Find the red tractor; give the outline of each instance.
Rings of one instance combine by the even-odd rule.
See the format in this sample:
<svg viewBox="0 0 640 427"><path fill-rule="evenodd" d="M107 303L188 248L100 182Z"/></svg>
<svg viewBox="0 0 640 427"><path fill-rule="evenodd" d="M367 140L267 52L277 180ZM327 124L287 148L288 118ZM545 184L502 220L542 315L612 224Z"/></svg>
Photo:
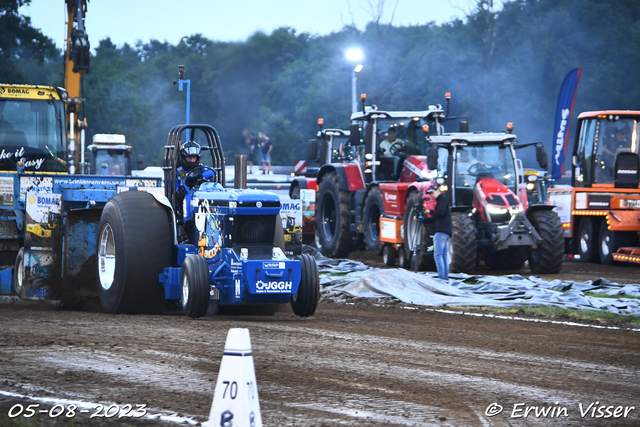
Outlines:
<svg viewBox="0 0 640 427"><path fill-rule="evenodd" d="M316 179L319 169L323 165L331 163L355 162L355 153L349 143L350 131L340 129L323 129L323 119L319 118L318 123L320 129L317 134L317 139L308 139L308 163L318 163L318 167L311 166L296 175L290 183L289 196L293 199L301 199L301 189L303 193L303 241L307 244L314 244L316 236L315 198L317 187Z"/></svg>
<svg viewBox="0 0 640 427"><path fill-rule="evenodd" d="M452 236L452 271L471 272L482 258L493 269L520 269L528 258L533 272L553 272L561 270L563 248L561 224L551 205L531 205L524 214L523 204L526 200L526 185L522 163L515 156L516 135L501 133L470 133L466 122L460 122L462 132L444 135L443 122L450 119L439 104L424 111L384 111L366 107L362 113L353 113L350 143L355 150L355 161L348 163L332 163L321 166L317 178L318 189L316 207L317 235L322 252L327 256L345 257L362 242L368 251L382 255L386 265L394 265L397 258L404 268L412 262L415 268L423 270L433 266L433 244L429 221L420 214L426 208L433 209L434 202L424 191L435 180L452 202L454 236ZM546 152L541 145L538 151L539 162L545 163Z"/></svg>
<svg viewBox="0 0 640 427"><path fill-rule="evenodd" d="M408 193L422 189L427 184L416 179L429 172L426 166L426 151L430 146L427 136L443 133L443 123L447 118L442 106L438 105L422 111L383 111L373 107L363 107L363 111L352 114L349 144L345 146L347 151L352 154L353 159L348 162L323 164L320 168L317 179L318 191L316 205L317 237L323 253L328 256L337 257L346 256L363 242L367 250L379 254L383 252L387 263L395 261L396 249L402 249L403 237L402 223L405 210L405 200ZM407 257L401 256L401 265Z"/></svg>
<svg viewBox="0 0 640 427"><path fill-rule="evenodd" d="M548 165L546 150L541 143L519 144L515 135L508 133L472 132L462 132L429 137L431 147L428 151L428 167L451 201L453 233L451 241L451 271L471 273L481 260L493 270L520 270L528 259L530 270L535 273L556 273L560 271L563 261L564 245L562 224L553 207L543 201L527 200L527 182L522 163L516 156L516 150L531 145L536 145L536 156L541 168L546 169ZM422 247L410 248L419 254L421 264L432 255L429 250L431 243L428 227L424 227L424 231L419 232ZM419 194L410 194L407 198L405 225L406 230L420 229L419 224L414 224L416 215L409 212L419 199Z"/></svg>

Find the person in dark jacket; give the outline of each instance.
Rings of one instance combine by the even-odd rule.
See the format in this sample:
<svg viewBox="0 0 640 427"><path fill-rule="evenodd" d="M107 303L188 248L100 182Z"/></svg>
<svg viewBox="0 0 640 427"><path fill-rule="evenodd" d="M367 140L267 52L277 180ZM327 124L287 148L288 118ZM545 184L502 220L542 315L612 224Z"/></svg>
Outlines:
<svg viewBox="0 0 640 427"><path fill-rule="evenodd" d="M435 225L434 246L434 258L436 265L439 278L448 281L449 266L451 261L449 255L450 241L452 233L452 226L451 209L449 204L449 200L445 194L440 191L437 185L433 184L427 191L437 202L435 210L425 210L426 214L431 214L434 220Z"/></svg>

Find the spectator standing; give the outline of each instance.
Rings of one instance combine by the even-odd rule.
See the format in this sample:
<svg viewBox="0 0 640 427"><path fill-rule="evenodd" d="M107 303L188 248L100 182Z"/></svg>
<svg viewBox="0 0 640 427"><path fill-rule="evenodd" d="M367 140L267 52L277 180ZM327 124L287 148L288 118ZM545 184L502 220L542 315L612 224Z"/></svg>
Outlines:
<svg viewBox="0 0 640 427"><path fill-rule="evenodd" d="M273 145L270 139L266 134L261 132L259 135L262 135L262 144L261 148L262 158L263 174L272 174L271 167L271 154Z"/></svg>
<svg viewBox="0 0 640 427"><path fill-rule="evenodd" d="M452 222L451 211L448 198L445 194L441 192L436 184L432 184L427 192L437 201L436 208L432 210L425 209L425 214L431 214L435 222L434 249L434 258L436 265L439 278L448 281L449 269L450 264L449 253L450 240L452 233Z"/></svg>
<svg viewBox="0 0 640 427"><path fill-rule="evenodd" d="M241 154L247 156L247 162L249 166L249 173L253 173L252 170L253 162L251 145L252 147L251 135L248 129L244 128L242 132L242 135L240 143L241 151L240 149Z"/></svg>

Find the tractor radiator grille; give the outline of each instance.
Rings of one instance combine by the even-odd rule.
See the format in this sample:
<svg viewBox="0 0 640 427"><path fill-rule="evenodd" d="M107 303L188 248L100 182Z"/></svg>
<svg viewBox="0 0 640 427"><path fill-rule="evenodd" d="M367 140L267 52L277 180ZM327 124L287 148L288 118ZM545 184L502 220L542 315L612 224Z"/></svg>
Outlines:
<svg viewBox="0 0 640 427"><path fill-rule="evenodd" d="M276 215L237 215L234 217L233 234L232 239L234 248L237 245L267 244L273 246L274 242Z"/></svg>

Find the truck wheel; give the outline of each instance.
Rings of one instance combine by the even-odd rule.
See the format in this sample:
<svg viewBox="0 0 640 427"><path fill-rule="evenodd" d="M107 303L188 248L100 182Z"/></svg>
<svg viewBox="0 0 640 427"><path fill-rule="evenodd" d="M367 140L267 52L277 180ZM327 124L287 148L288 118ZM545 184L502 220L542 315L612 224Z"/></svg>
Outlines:
<svg viewBox="0 0 640 427"><path fill-rule="evenodd" d="M528 257L530 269L533 273L542 274L557 273L561 270L564 254L564 234L561 221L555 211L534 211L528 216L531 223L543 239L542 243L538 245L538 249L529 251Z"/></svg>
<svg viewBox="0 0 640 427"><path fill-rule="evenodd" d="M209 304L210 294L210 279L208 266L205 258L199 255L191 254L185 258L181 271L181 302L185 315L192 318L198 318L204 316L207 312Z"/></svg>
<svg viewBox="0 0 640 427"><path fill-rule="evenodd" d="M585 262L598 262L597 236L594 223L594 221L590 218L583 218L580 223L578 234L577 250L580 257L580 261Z"/></svg>
<svg viewBox="0 0 640 427"><path fill-rule="evenodd" d="M317 231L319 238L321 247L321 251L325 256L334 257L344 257L350 253L352 245L352 238L350 232L350 221L349 194L347 191L339 190L339 178L336 172L329 172L323 179L320 185L318 196L318 204L316 209L317 217Z"/></svg>
<svg viewBox="0 0 640 427"><path fill-rule="evenodd" d="M602 264L609 265L614 262L613 255L620 247L633 246L633 233L610 231L605 218L601 223L600 227L599 242L599 257Z"/></svg>
<svg viewBox="0 0 640 427"><path fill-rule="evenodd" d="M106 313L161 313L165 305L164 290L158 279L164 268L171 266L172 246L172 229L170 217L167 210L155 200L151 194L140 191L127 191L116 195L109 200L102 211L98 229L97 250L97 271L99 287L99 296L102 307Z"/></svg>
<svg viewBox="0 0 640 427"><path fill-rule="evenodd" d="M397 253L394 247L390 245L385 245L383 249L383 261L386 266L392 267L394 266L396 261Z"/></svg>
<svg viewBox="0 0 640 427"><path fill-rule="evenodd" d="M315 259L311 256L307 254L303 254L297 257L301 263L301 280L296 294L293 294L290 301L294 314L301 317L308 317L314 314L318 304L320 291L319 288L319 270Z"/></svg>
<svg viewBox="0 0 640 427"><path fill-rule="evenodd" d="M381 191L379 187L375 187L370 190L364 205L363 216L364 240L365 246L368 251L380 255L382 252L383 245L380 239L380 219L383 214L384 216L384 204Z"/></svg>
<svg viewBox="0 0 640 427"><path fill-rule="evenodd" d="M452 212L452 235L451 242L452 248L451 271L462 273L472 273L476 265L477 249L476 232L473 220L467 213L461 212Z"/></svg>
<svg viewBox="0 0 640 427"><path fill-rule="evenodd" d="M404 223L404 240L405 238L404 252L405 262L402 268L410 268L415 265L415 261L412 261L414 248L414 244L418 244L418 261L417 270L422 271L431 270L435 269L435 262L433 256L433 252L427 253L430 246L432 246L433 242L428 232L427 227L416 220L417 211L421 198L418 192L413 192L407 199L405 208Z"/></svg>
<svg viewBox="0 0 640 427"><path fill-rule="evenodd" d="M24 283L23 284L24 278L24 248L20 248L17 255L15 263L14 272L14 276L15 280L14 285L17 295L21 298L23 297Z"/></svg>

